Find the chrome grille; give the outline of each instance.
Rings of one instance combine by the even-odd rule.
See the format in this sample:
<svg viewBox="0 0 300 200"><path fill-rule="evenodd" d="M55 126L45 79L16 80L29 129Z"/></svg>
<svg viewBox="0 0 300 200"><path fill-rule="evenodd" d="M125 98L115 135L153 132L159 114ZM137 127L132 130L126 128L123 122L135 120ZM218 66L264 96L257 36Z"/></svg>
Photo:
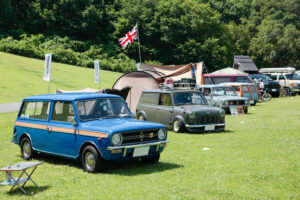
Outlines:
<svg viewBox="0 0 300 200"><path fill-rule="evenodd" d="M157 141L158 139L158 130L144 130L142 131L126 132L122 133L123 140L122 144L131 144L144 142L151 141Z"/></svg>
<svg viewBox="0 0 300 200"><path fill-rule="evenodd" d="M238 101L229 101L229 105L244 105L245 103L245 101L244 100L240 100Z"/></svg>
<svg viewBox="0 0 300 200"><path fill-rule="evenodd" d="M223 121L222 117L221 117L217 115L206 115L198 117L195 121L195 124L209 124L224 123L221 121Z"/></svg>

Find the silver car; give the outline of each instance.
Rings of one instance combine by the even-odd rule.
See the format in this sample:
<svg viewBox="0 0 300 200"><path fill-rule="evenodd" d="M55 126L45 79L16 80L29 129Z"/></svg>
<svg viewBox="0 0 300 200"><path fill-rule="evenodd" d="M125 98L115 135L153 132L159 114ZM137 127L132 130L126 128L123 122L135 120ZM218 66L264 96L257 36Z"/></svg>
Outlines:
<svg viewBox="0 0 300 200"><path fill-rule="evenodd" d="M244 110L245 114L246 113L248 112L249 100L248 98L238 96L233 87L232 86L216 85L204 85L199 87L199 90L202 91L202 92L209 104L209 105L219 107L225 110L225 112L229 114L230 112L230 106L242 106Z"/></svg>

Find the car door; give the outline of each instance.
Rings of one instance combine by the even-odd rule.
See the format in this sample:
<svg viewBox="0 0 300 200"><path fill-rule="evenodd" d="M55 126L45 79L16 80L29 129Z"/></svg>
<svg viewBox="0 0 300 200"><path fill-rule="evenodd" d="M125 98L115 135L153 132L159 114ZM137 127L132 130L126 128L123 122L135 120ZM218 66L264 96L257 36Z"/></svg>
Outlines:
<svg viewBox="0 0 300 200"><path fill-rule="evenodd" d="M74 109L73 105L71 101L54 101L52 108L53 109L50 122L49 121L48 134L48 138L47 142L49 143L49 151L56 154L73 157L75 154L76 132L76 128L72 123L75 118Z"/></svg>
<svg viewBox="0 0 300 200"><path fill-rule="evenodd" d="M173 104L172 100L171 95L170 93L161 93L159 97L158 105L157 105L155 113L155 122L158 122L163 124L168 125L172 124L173 112Z"/></svg>
<svg viewBox="0 0 300 200"><path fill-rule="evenodd" d="M45 139L48 135L48 129L47 131L48 124L48 120L50 108L50 101L32 101L30 102L24 102L22 106L21 112L19 113L18 120L16 124L17 126L21 126L22 128L23 129L19 131L29 134L31 141L32 145L34 149L46 151L48 147L48 145L45 141Z"/></svg>

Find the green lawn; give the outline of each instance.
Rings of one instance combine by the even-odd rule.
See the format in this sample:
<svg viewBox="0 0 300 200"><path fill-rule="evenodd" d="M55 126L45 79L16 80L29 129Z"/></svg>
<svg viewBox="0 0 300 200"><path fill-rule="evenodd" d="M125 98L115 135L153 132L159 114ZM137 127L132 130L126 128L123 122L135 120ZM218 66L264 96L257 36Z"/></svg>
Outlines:
<svg viewBox="0 0 300 200"><path fill-rule="evenodd" d="M176 134L169 131L169 138L170 142L162 154L160 163L152 165L145 165L137 162L115 163L110 164L108 172L104 174L91 174L83 172L81 164L70 160L44 155L36 160L44 162L37 170L33 177L41 187L38 191L31 182L25 187L32 195L26 196L18 189L8 194L9 187L0 187L0 199L144 199L300 199L300 96L276 99L272 99L269 103L260 104L249 108L249 114L244 116L226 116L227 127L225 132L212 134ZM11 144L13 124L17 113L0 114L0 167L22 161L18 145ZM0 174L0 182L5 179L4 174ZM205 147L211 148L205 151Z"/></svg>
<svg viewBox="0 0 300 200"><path fill-rule="evenodd" d="M28 58L1 52L0 53L0 103L15 102L21 101L24 97L34 95L48 93L49 82L43 81L44 69L44 61L42 60ZM52 63L52 71L51 75L52 79L51 86L51 93L55 93L55 89L70 90L74 90L83 89L87 87L98 89L100 84L94 83L94 70L92 69L57 63ZM113 84L122 74L101 70L102 88L111 88Z"/></svg>

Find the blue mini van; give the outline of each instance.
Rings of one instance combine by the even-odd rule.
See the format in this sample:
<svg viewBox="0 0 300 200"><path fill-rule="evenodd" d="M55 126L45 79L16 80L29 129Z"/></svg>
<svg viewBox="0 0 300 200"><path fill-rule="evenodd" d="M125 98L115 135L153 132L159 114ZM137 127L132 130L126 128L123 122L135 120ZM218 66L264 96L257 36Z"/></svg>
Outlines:
<svg viewBox="0 0 300 200"><path fill-rule="evenodd" d="M13 142L20 145L22 157L27 160L33 158L37 152L42 152L70 158L78 160L82 162L84 170L89 172L102 171L105 169L105 162L109 160L125 160L141 158L144 162L158 162L160 155L167 143L167 130L165 126L159 123L147 122L135 120L126 103L121 97L109 94L79 93L66 93L62 94L52 94L32 96L24 99L14 126Z"/></svg>

